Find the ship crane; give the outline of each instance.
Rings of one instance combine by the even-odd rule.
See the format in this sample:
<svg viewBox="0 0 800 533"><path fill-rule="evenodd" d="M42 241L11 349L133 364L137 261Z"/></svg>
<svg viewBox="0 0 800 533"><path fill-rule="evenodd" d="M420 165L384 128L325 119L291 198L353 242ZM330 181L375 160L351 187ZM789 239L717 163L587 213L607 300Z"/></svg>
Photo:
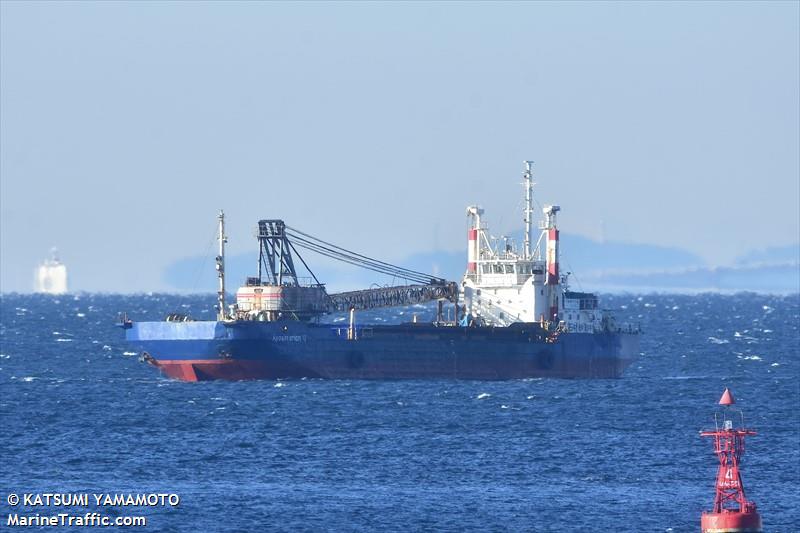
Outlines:
<svg viewBox="0 0 800 533"><path fill-rule="evenodd" d="M237 291L237 304L240 317L255 318L261 320L276 320L283 316L292 316L301 320L307 320L325 313L417 304L436 300L440 301L440 317L442 300L458 301L458 285L441 278L381 261L333 244L286 225L282 219L259 220L258 226L259 254L257 276L247 278L246 284ZM406 281L404 285L383 287L329 294L300 254L298 248L358 267ZM305 283L297 273L295 258L300 261L311 277Z"/></svg>

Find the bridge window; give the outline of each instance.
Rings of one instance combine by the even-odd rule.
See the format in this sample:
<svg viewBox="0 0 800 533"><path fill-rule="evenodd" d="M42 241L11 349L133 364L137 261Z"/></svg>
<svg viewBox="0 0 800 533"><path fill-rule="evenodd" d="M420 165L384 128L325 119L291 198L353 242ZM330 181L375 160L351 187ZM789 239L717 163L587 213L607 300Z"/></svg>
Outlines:
<svg viewBox="0 0 800 533"><path fill-rule="evenodd" d="M512 264L506 264L505 267L505 273L508 274L513 274L514 272L514 265Z"/></svg>
<svg viewBox="0 0 800 533"><path fill-rule="evenodd" d="M496 264L498 263L494 264L493 265L493 273L498 274L502 274L503 272L503 265L501 264Z"/></svg>

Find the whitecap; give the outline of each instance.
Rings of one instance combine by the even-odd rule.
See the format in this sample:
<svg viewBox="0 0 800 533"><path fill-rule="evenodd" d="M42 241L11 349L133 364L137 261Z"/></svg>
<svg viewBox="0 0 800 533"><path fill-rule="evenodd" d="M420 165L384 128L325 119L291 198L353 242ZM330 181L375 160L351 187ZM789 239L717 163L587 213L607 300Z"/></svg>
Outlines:
<svg viewBox="0 0 800 533"><path fill-rule="evenodd" d="M487 393L481 393L475 398L478 399L483 399L491 397L491 394Z"/></svg>
<svg viewBox="0 0 800 533"><path fill-rule="evenodd" d="M60 338L56 339L56 342L72 342L72 339L64 338Z"/></svg>
<svg viewBox="0 0 800 533"><path fill-rule="evenodd" d="M773 363L769 366L774 367L778 367L779 365L779 363Z"/></svg>
<svg viewBox="0 0 800 533"><path fill-rule="evenodd" d="M279 383L275 383L274 387L277 388L283 387L287 385L286 384L282 382L277 382Z"/></svg>
<svg viewBox="0 0 800 533"><path fill-rule="evenodd" d="M509 407L508 405L504 405L504 404L499 407L502 409L508 409Z"/></svg>
<svg viewBox="0 0 800 533"><path fill-rule="evenodd" d="M712 336L707 339L713 344L726 344L730 342L726 339L719 339L715 337Z"/></svg>
<svg viewBox="0 0 800 533"><path fill-rule="evenodd" d="M79 312L79 313L76 314L76 316L82 318L86 316L84 313Z"/></svg>
<svg viewBox="0 0 800 533"><path fill-rule="evenodd" d="M108 351L112 350L111 346L107 345L103 345L102 349Z"/></svg>
<svg viewBox="0 0 800 533"><path fill-rule="evenodd" d="M131 356L136 355L136 352L125 351L124 353L123 351L123 355L127 356Z"/></svg>
<svg viewBox="0 0 800 533"><path fill-rule="evenodd" d="M31 382L38 378L34 377L24 377L20 379L24 382Z"/></svg>

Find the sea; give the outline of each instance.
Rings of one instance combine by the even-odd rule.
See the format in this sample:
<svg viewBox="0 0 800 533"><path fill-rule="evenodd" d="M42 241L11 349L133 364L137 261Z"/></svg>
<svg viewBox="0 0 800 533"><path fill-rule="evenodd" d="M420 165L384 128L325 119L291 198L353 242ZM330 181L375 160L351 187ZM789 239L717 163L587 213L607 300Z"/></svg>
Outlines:
<svg viewBox="0 0 800 533"><path fill-rule="evenodd" d="M162 532L333 531L698 532L701 512L711 507L718 460L700 430L713 428L717 403L726 386L733 392L745 424L758 434L748 438L741 469L748 497L757 503L767 532L800 532L800 296L686 294L603 295L601 305L642 328L641 356L619 380L528 379L507 381L416 380L412 381L306 380L186 383L166 379L144 362L115 325L119 311L136 320L159 320L176 310L202 320L213 317L214 295L0 295L0 413L3 430L0 439L0 530L88 531L95 527L10 527L11 517L96 514L106 517L145 517L147 526L119 529ZM362 319L383 323L433 319L430 305L362 313ZM38 505L24 496L88 494L87 505ZM125 497L154 494L172 495L166 503L125 505ZM113 504L94 502L96 494L124 497Z"/></svg>

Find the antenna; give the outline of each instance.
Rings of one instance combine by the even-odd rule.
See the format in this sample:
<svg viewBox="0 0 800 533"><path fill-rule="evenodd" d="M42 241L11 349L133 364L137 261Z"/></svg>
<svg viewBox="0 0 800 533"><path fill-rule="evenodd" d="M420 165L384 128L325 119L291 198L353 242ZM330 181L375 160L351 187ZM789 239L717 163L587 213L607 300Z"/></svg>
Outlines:
<svg viewBox="0 0 800 533"><path fill-rule="evenodd" d="M218 221L219 231L218 235L219 245L219 253L216 259L216 268L218 275L219 286L218 293L218 320L222 321L226 319L225 310L225 283L224 246L227 241L224 230L224 212L220 209L218 216Z"/></svg>
<svg viewBox="0 0 800 533"><path fill-rule="evenodd" d="M524 214L525 236L523 252L525 260L531 258L531 236L533 205L533 189L534 183L532 180L532 166L534 162L526 160L524 162L526 169L523 175L525 191L525 205Z"/></svg>

